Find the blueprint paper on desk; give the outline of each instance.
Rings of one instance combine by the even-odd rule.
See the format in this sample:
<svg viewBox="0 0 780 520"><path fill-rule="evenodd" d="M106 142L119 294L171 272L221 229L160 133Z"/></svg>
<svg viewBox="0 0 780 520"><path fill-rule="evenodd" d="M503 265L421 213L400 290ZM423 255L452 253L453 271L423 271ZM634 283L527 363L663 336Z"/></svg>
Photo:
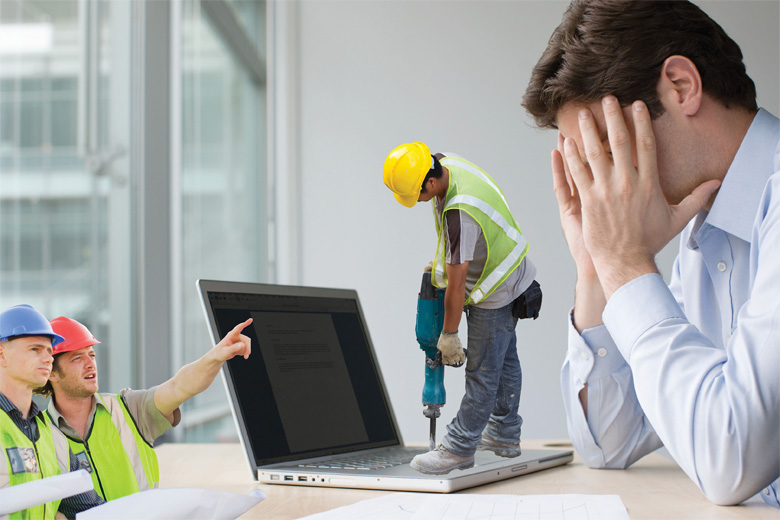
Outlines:
<svg viewBox="0 0 780 520"><path fill-rule="evenodd" d="M368 518L372 520L386 520L411 519L417 510L430 495L419 493L392 493L377 498L365 500L351 505L341 507L328 511L308 516L298 520L364 520Z"/></svg>
<svg viewBox="0 0 780 520"><path fill-rule="evenodd" d="M619 495L497 495L479 494L433 495L414 493L395 493L306 517L305 520L363 520L367 517L376 520L630 520Z"/></svg>
<svg viewBox="0 0 780 520"><path fill-rule="evenodd" d="M48 502L64 498L93 489L92 480L87 470L80 470L0 489L0 516L8 515L15 512Z"/></svg>
<svg viewBox="0 0 780 520"><path fill-rule="evenodd" d="M216 520L233 520L254 506L265 498L265 494L259 490L254 490L246 495L204 489L186 488L171 488L169 489L153 489L130 495L111 501L76 515L76 520L136 520L140 518L147 520L187 520L205 518Z"/></svg>
<svg viewBox="0 0 780 520"><path fill-rule="evenodd" d="M425 502L416 510L412 520L581 520L630 520L627 512L619 496L615 495L497 495L469 494L461 495L439 496Z"/></svg>

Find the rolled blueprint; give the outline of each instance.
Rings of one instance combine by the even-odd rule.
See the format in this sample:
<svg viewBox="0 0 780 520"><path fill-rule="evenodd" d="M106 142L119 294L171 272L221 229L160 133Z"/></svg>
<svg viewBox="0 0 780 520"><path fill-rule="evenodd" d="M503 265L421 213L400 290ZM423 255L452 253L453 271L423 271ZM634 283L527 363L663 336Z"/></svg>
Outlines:
<svg viewBox="0 0 780 520"><path fill-rule="evenodd" d="M0 516L7 515L31 507L67 497L93 489L93 483L89 473L82 469L73 472L0 489Z"/></svg>

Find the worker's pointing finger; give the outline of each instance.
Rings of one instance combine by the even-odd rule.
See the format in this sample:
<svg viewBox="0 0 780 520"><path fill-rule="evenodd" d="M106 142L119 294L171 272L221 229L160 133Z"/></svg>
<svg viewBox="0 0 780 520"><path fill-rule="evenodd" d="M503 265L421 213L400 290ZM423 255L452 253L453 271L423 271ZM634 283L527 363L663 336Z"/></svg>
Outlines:
<svg viewBox="0 0 780 520"><path fill-rule="evenodd" d="M250 318L245 321L244 322L237 325L232 329L231 334L240 334L243 330L245 328L252 323L253 320L254 319Z"/></svg>

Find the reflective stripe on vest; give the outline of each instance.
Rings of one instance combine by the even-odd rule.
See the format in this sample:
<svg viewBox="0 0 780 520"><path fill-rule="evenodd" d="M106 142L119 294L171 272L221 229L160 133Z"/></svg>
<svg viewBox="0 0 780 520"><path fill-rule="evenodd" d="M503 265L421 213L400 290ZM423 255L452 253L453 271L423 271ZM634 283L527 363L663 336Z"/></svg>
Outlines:
<svg viewBox="0 0 780 520"><path fill-rule="evenodd" d="M446 239L444 229L445 215L448 210L456 209L465 211L480 225L486 240L488 255L483 272L465 301L466 305L478 303L494 292L521 262L527 253L529 247L508 209L504 195L495 183L485 172L462 158L448 157L440 162L449 169L450 179L440 223L434 198L433 203L438 239L436 255L434 259L433 284L438 287L446 287L447 279L444 265L446 261Z"/></svg>
<svg viewBox="0 0 780 520"><path fill-rule="evenodd" d="M92 427L85 442L67 438L72 450L81 458L87 456L92 467L92 477L95 489L105 500L112 500L141 491L157 487L159 482L159 473L156 455L153 448L144 440L121 399L111 394L97 394L96 397L104 406L97 406Z"/></svg>
<svg viewBox="0 0 780 520"><path fill-rule="evenodd" d="M60 466L58 462L58 450L64 446L67 451L67 446L61 442L57 445L53 437L52 430L44 414L39 414L36 418L39 434L38 441L34 443L16 426L6 412L0 410L0 445L2 449L4 462L0 474L0 488L30 482L61 474ZM12 513L8 517L13 520L20 519L54 519L61 500L57 500Z"/></svg>

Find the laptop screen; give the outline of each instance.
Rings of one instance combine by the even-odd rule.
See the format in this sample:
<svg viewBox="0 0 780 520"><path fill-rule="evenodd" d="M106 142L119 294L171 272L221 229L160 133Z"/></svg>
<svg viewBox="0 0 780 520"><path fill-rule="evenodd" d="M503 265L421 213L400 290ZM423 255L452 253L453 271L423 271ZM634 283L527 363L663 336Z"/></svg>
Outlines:
<svg viewBox="0 0 780 520"><path fill-rule="evenodd" d="M200 280L201 294L212 329L221 338L237 324L251 317L254 322L242 332L252 339L252 352L248 360L238 357L226 362L225 373L228 389L241 433L256 462L260 465L397 444L400 442L359 304L356 292L349 290L310 288Z"/></svg>

